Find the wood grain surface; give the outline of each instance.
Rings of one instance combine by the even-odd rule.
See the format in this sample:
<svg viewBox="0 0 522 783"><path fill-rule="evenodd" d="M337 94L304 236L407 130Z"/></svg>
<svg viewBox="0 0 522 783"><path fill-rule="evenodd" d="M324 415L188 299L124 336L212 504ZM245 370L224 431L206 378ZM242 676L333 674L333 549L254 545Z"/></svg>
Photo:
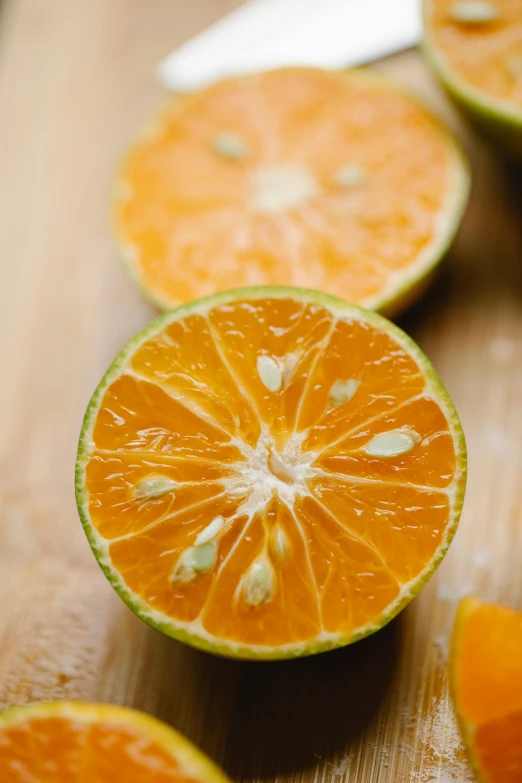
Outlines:
<svg viewBox="0 0 522 783"><path fill-rule="evenodd" d="M446 678L447 640L458 596L472 592L522 608L522 177L513 165L503 161L460 122L414 51L391 59L379 66L416 90L456 131L470 156L474 180L471 204L457 242L434 289L402 322L434 361L460 412L469 445L469 484L461 528L439 573L400 617L376 636L343 650L301 661L255 664L216 659L164 638L137 619L116 596L94 561L78 520L73 493L73 469L77 438L85 405L117 349L154 315L128 281L116 257L107 226L108 193L115 164L128 138L164 97L154 77L154 64L173 47L236 4L223 0L5 0L0 8L0 494L0 704L7 705L41 699L77 698L130 704L167 720L220 762L235 781L349 781L355 783L420 783L470 780L448 699Z"/></svg>

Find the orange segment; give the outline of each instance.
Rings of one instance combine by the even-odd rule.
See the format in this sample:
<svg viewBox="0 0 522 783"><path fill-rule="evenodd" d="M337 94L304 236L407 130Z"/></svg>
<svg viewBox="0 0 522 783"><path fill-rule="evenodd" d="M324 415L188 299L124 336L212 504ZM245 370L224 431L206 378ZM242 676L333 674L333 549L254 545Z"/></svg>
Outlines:
<svg viewBox="0 0 522 783"><path fill-rule="evenodd" d="M455 475L456 461L453 440L444 415L437 403L430 398L423 396L401 406L391 413L387 413L330 445L320 454L317 464L328 471L356 477L412 483L416 485L443 488L451 484ZM390 460L368 452L378 436L391 431L407 431L412 421L416 421L415 434L418 441L415 448Z"/></svg>
<svg viewBox="0 0 522 783"><path fill-rule="evenodd" d="M235 540L245 526L245 516L238 514L239 501L221 496L199 508L190 510L176 517L159 523L150 529L110 544L109 551L111 562L133 593L141 597L154 609L184 622L196 621L204 606L214 578L213 569L202 570L197 578L186 584L181 580L173 580L172 575L182 553L194 544L197 536L205 526L205 521L211 521L220 516L228 521L227 529L221 538L214 571L218 572Z"/></svg>
<svg viewBox="0 0 522 783"><path fill-rule="evenodd" d="M467 0L428 0L425 4L427 25L431 42L437 49L449 68L467 85L488 99L502 103L508 108L522 112L522 52L520 44L522 37L522 15L519 0L483 0L479 2Z"/></svg>
<svg viewBox="0 0 522 783"><path fill-rule="evenodd" d="M233 639L245 644L278 646L281 642L290 643L313 637L321 632L321 625L314 586L307 567L308 553L302 530L287 507L274 500L264 514L255 516L234 549L229 552L226 566L218 570L214 586L210 593L202 618L204 625L217 637ZM238 586L256 563L269 564L271 559L272 565L279 566L278 573L272 572L278 583L272 600L260 603L257 611L253 612L247 590L238 591ZM282 534L284 542L283 548L278 546L278 530Z"/></svg>
<svg viewBox="0 0 522 783"><path fill-rule="evenodd" d="M271 427L273 431L288 430L294 423L293 419L299 408L299 403L307 384L307 373L330 340L330 335L334 325L334 318L325 308L312 303L281 301L267 298L258 302L242 303L240 314L236 304L230 307L217 308L209 313L209 320L222 355L228 366L233 366L233 371L241 387L253 401L260 420ZM284 383L279 394L275 395L265 386L257 370L257 360L263 356L274 357L281 367ZM241 330L236 329L238 314L241 321Z"/></svg>
<svg viewBox="0 0 522 783"><path fill-rule="evenodd" d="M250 441L256 442L259 436L259 423L250 402L241 391L221 359L209 322L202 316L194 315L169 325L165 330L144 344L133 357L132 368L138 375L151 381L161 383L164 388L182 395L184 404L191 403L197 411L206 413L210 421L216 423L232 435L239 432Z"/></svg>
<svg viewBox="0 0 522 783"><path fill-rule="evenodd" d="M192 411L180 398L176 399L160 386L125 373L108 389L101 406L93 435L97 447L101 450L175 455L218 459L224 461L233 461L239 459L239 451L230 442L230 434Z"/></svg>
<svg viewBox="0 0 522 783"><path fill-rule="evenodd" d="M77 469L78 504L86 532L112 583L136 612L168 634L225 654L247 657L274 657L303 654L347 643L384 625L415 593L445 553L460 515L465 476L464 444L457 417L431 366L416 346L388 321L321 294L276 288L235 291L165 314L131 343L106 375L90 406L80 444Z"/></svg>
<svg viewBox="0 0 522 783"><path fill-rule="evenodd" d="M190 97L174 98L127 155L118 177L113 215L117 238L132 273L143 290L161 307L170 307L194 298L241 285L292 284L338 294L369 307L399 307L409 289L420 283L442 256L456 230L467 196L467 175L461 157L445 130L415 101L379 77L363 72L338 73L297 67L227 80Z"/></svg>
<svg viewBox="0 0 522 783"><path fill-rule="evenodd" d="M450 665L455 706L470 755L481 781L485 783L518 783L522 778L522 614L507 607L488 604L474 598L467 598L460 603L455 624Z"/></svg>
<svg viewBox="0 0 522 783"><path fill-rule="evenodd" d="M138 532L167 517L173 517L188 509L200 507L202 503L221 494L224 490L218 480L233 475L232 468L216 462L183 461L176 457L149 455L145 458L129 453L94 453L91 462L87 486L90 496L90 513L99 531L105 538L110 539Z"/></svg>
<svg viewBox="0 0 522 783"><path fill-rule="evenodd" d="M355 317L336 322L329 341L310 370L310 377L299 410L298 426L300 430L307 430L306 448L319 450L352 429L356 428L370 419L395 409L408 400L421 394L425 387L425 378L421 369L405 347L396 344L389 334L375 330ZM343 404L342 386L339 390L338 401L332 393L332 379L353 384L347 390L357 396L357 405L351 404L351 397ZM378 363L379 371L374 371Z"/></svg>
<svg viewBox="0 0 522 783"><path fill-rule="evenodd" d="M324 630L328 633L335 634L341 633L349 637L360 629L372 624L399 595L400 586L383 561L381 554L363 537L355 538L346 519L339 521L330 513L325 513L324 508L307 497L299 501L297 514L308 542L310 560L313 569L315 587L319 601Z"/></svg>
<svg viewBox="0 0 522 783"><path fill-rule="evenodd" d="M347 528L346 532L371 547L385 561L387 571L401 584L409 582L419 574L441 545L444 535L450 504L448 496L440 492L429 492L402 485L393 488L387 483L361 483L351 480L331 477L327 475L310 482L311 493L326 515L332 518L341 527Z"/></svg>
<svg viewBox="0 0 522 783"><path fill-rule="evenodd" d="M226 777L184 738L157 720L133 710L105 705L94 705L75 702L34 704L0 713L0 779L6 783L71 783L78 781L105 783L122 780L128 783L147 783L152 779L158 783L226 783Z"/></svg>

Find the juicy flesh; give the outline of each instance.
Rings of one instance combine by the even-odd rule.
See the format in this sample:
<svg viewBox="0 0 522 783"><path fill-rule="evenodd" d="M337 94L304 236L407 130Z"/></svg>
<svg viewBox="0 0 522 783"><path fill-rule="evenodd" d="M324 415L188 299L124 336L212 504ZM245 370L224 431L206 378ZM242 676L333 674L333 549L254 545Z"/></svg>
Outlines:
<svg viewBox="0 0 522 783"><path fill-rule="evenodd" d="M522 779L522 614L506 607L491 605L471 599L464 602L459 614L461 619L458 625L455 693L458 711L467 728L473 756L487 783L519 783Z"/></svg>
<svg viewBox="0 0 522 783"><path fill-rule="evenodd" d="M522 17L520 0L489 0L488 5L495 9L495 18L488 22L472 24L460 22L452 16L452 8L456 5L455 0L427 0L427 22L433 44L442 52L453 70L465 81L477 90L494 99L506 102L518 111L522 111Z"/></svg>
<svg viewBox="0 0 522 783"><path fill-rule="evenodd" d="M456 157L438 127L425 111L409 98L372 78L303 69L291 69L225 82L188 99L175 99L151 132L131 150L121 173L115 215L117 232L142 283L163 303L177 303L241 285L287 284L323 290L369 306L397 283L435 238L451 192ZM213 141L225 132L243 139L245 155L233 157L217 153Z"/></svg>
<svg viewBox="0 0 522 783"><path fill-rule="evenodd" d="M30 718L5 727L0 726L0 779L5 783L82 783L113 783L120 780L126 783L147 783L152 779L158 783L195 783L194 778L185 772L174 756L153 740L129 725L105 722L87 723L67 717L43 716Z"/></svg>
<svg viewBox="0 0 522 783"><path fill-rule="evenodd" d="M86 476L91 522L107 544L110 560L129 588L155 609L177 622L194 623L192 632L244 644L278 646L317 638L324 634L347 635L376 620L399 595L402 587L420 575L442 542L452 513L452 491L456 468L454 444L445 415L426 387L425 377L413 358L388 334L359 319L335 316L321 305L286 299L265 299L216 305L203 315L189 315L169 325L141 345L105 392L94 428ZM395 457L374 456L361 450L376 434L405 429L417 433L414 448ZM259 355L273 357L285 379L277 393L265 388L257 368ZM344 403L329 394L336 381L357 380L356 391ZM176 488L146 499L141 488L149 477ZM205 551L195 545L196 539L210 524L209 537Z"/></svg>

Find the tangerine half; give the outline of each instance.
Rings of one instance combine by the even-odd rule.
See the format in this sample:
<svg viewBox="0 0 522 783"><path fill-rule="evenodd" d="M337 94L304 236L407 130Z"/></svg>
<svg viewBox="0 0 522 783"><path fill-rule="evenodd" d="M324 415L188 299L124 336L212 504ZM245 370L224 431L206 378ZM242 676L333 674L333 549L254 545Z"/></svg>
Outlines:
<svg viewBox="0 0 522 783"><path fill-rule="evenodd" d="M170 308L193 299L243 285L294 285L325 291L371 309L396 312L415 298L453 239L468 198L468 173L463 157L450 135L417 101L383 78L367 71L333 72L309 68L289 68L226 80L191 96L174 97L127 154L117 177L114 205L114 232L128 267L143 292L160 308Z"/></svg>
<svg viewBox="0 0 522 783"><path fill-rule="evenodd" d="M225 775L187 740L172 729L154 718L134 710L102 704L90 704L78 702L58 702L27 705L0 712L0 780L4 783L71 783L75 781L89 783L113 783L118 780L127 783L147 783L153 780L157 783L228 783Z"/></svg>
<svg viewBox="0 0 522 783"><path fill-rule="evenodd" d="M163 315L129 343L105 375L87 410L79 445L76 479L78 508L92 549L113 587L140 617L169 635L214 652L243 658L278 658L311 653L350 643L382 627L414 596L440 562L455 531L463 501L466 469L465 442L455 410L430 363L411 339L384 318L320 293L290 288L256 288L231 291L200 300Z"/></svg>
<svg viewBox="0 0 522 783"><path fill-rule="evenodd" d="M437 75L449 93L479 127L516 155L522 155L522 7L519 0L424 0L425 40L425 52Z"/></svg>

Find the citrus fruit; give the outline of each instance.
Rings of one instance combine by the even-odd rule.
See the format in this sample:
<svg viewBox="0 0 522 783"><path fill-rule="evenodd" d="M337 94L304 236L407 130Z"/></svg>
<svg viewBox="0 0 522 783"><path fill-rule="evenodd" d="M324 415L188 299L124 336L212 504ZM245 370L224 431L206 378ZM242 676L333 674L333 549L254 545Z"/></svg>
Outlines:
<svg viewBox="0 0 522 783"><path fill-rule="evenodd" d="M500 141L508 149L517 154L522 154L522 7L519 0L424 0L425 36L425 52L436 73L449 93L480 128Z"/></svg>
<svg viewBox="0 0 522 783"><path fill-rule="evenodd" d="M169 308L196 298L243 285L298 285L335 294L368 308L396 312L415 297L453 239L467 199L468 177L464 161L452 138L417 102L381 77L362 71L341 73L295 67L231 79L188 97L174 97L127 154L117 178L114 209L115 235L128 266L142 290L161 308Z"/></svg>
<svg viewBox="0 0 522 783"><path fill-rule="evenodd" d="M454 408L427 359L404 333L379 316L319 293L289 288L260 288L231 291L186 305L157 319L125 348L102 380L88 408L80 440L77 464L77 500L84 527L97 559L116 590L139 616L165 633L217 653L244 658L275 658L307 654L347 644L380 628L411 599L439 563L455 531L462 504L465 479L465 444Z"/></svg>
<svg viewBox="0 0 522 783"><path fill-rule="evenodd" d="M107 705L76 702L57 702L27 705L10 709L0 713L0 780L4 783L71 783L76 780L91 783L114 783L119 780L128 783L147 783L152 780L156 783L227 783L227 777L183 737L166 725L142 713L129 709Z"/></svg>
<svg viewBox="0 0 522 783"><path fill-rule="evenodd" d="M458 610L454 628L450 661L452 690L456 710L470 758L482 783L520 783L522 779L522 614L504 606L489 604L474 597L462 600Z"/></svg>

